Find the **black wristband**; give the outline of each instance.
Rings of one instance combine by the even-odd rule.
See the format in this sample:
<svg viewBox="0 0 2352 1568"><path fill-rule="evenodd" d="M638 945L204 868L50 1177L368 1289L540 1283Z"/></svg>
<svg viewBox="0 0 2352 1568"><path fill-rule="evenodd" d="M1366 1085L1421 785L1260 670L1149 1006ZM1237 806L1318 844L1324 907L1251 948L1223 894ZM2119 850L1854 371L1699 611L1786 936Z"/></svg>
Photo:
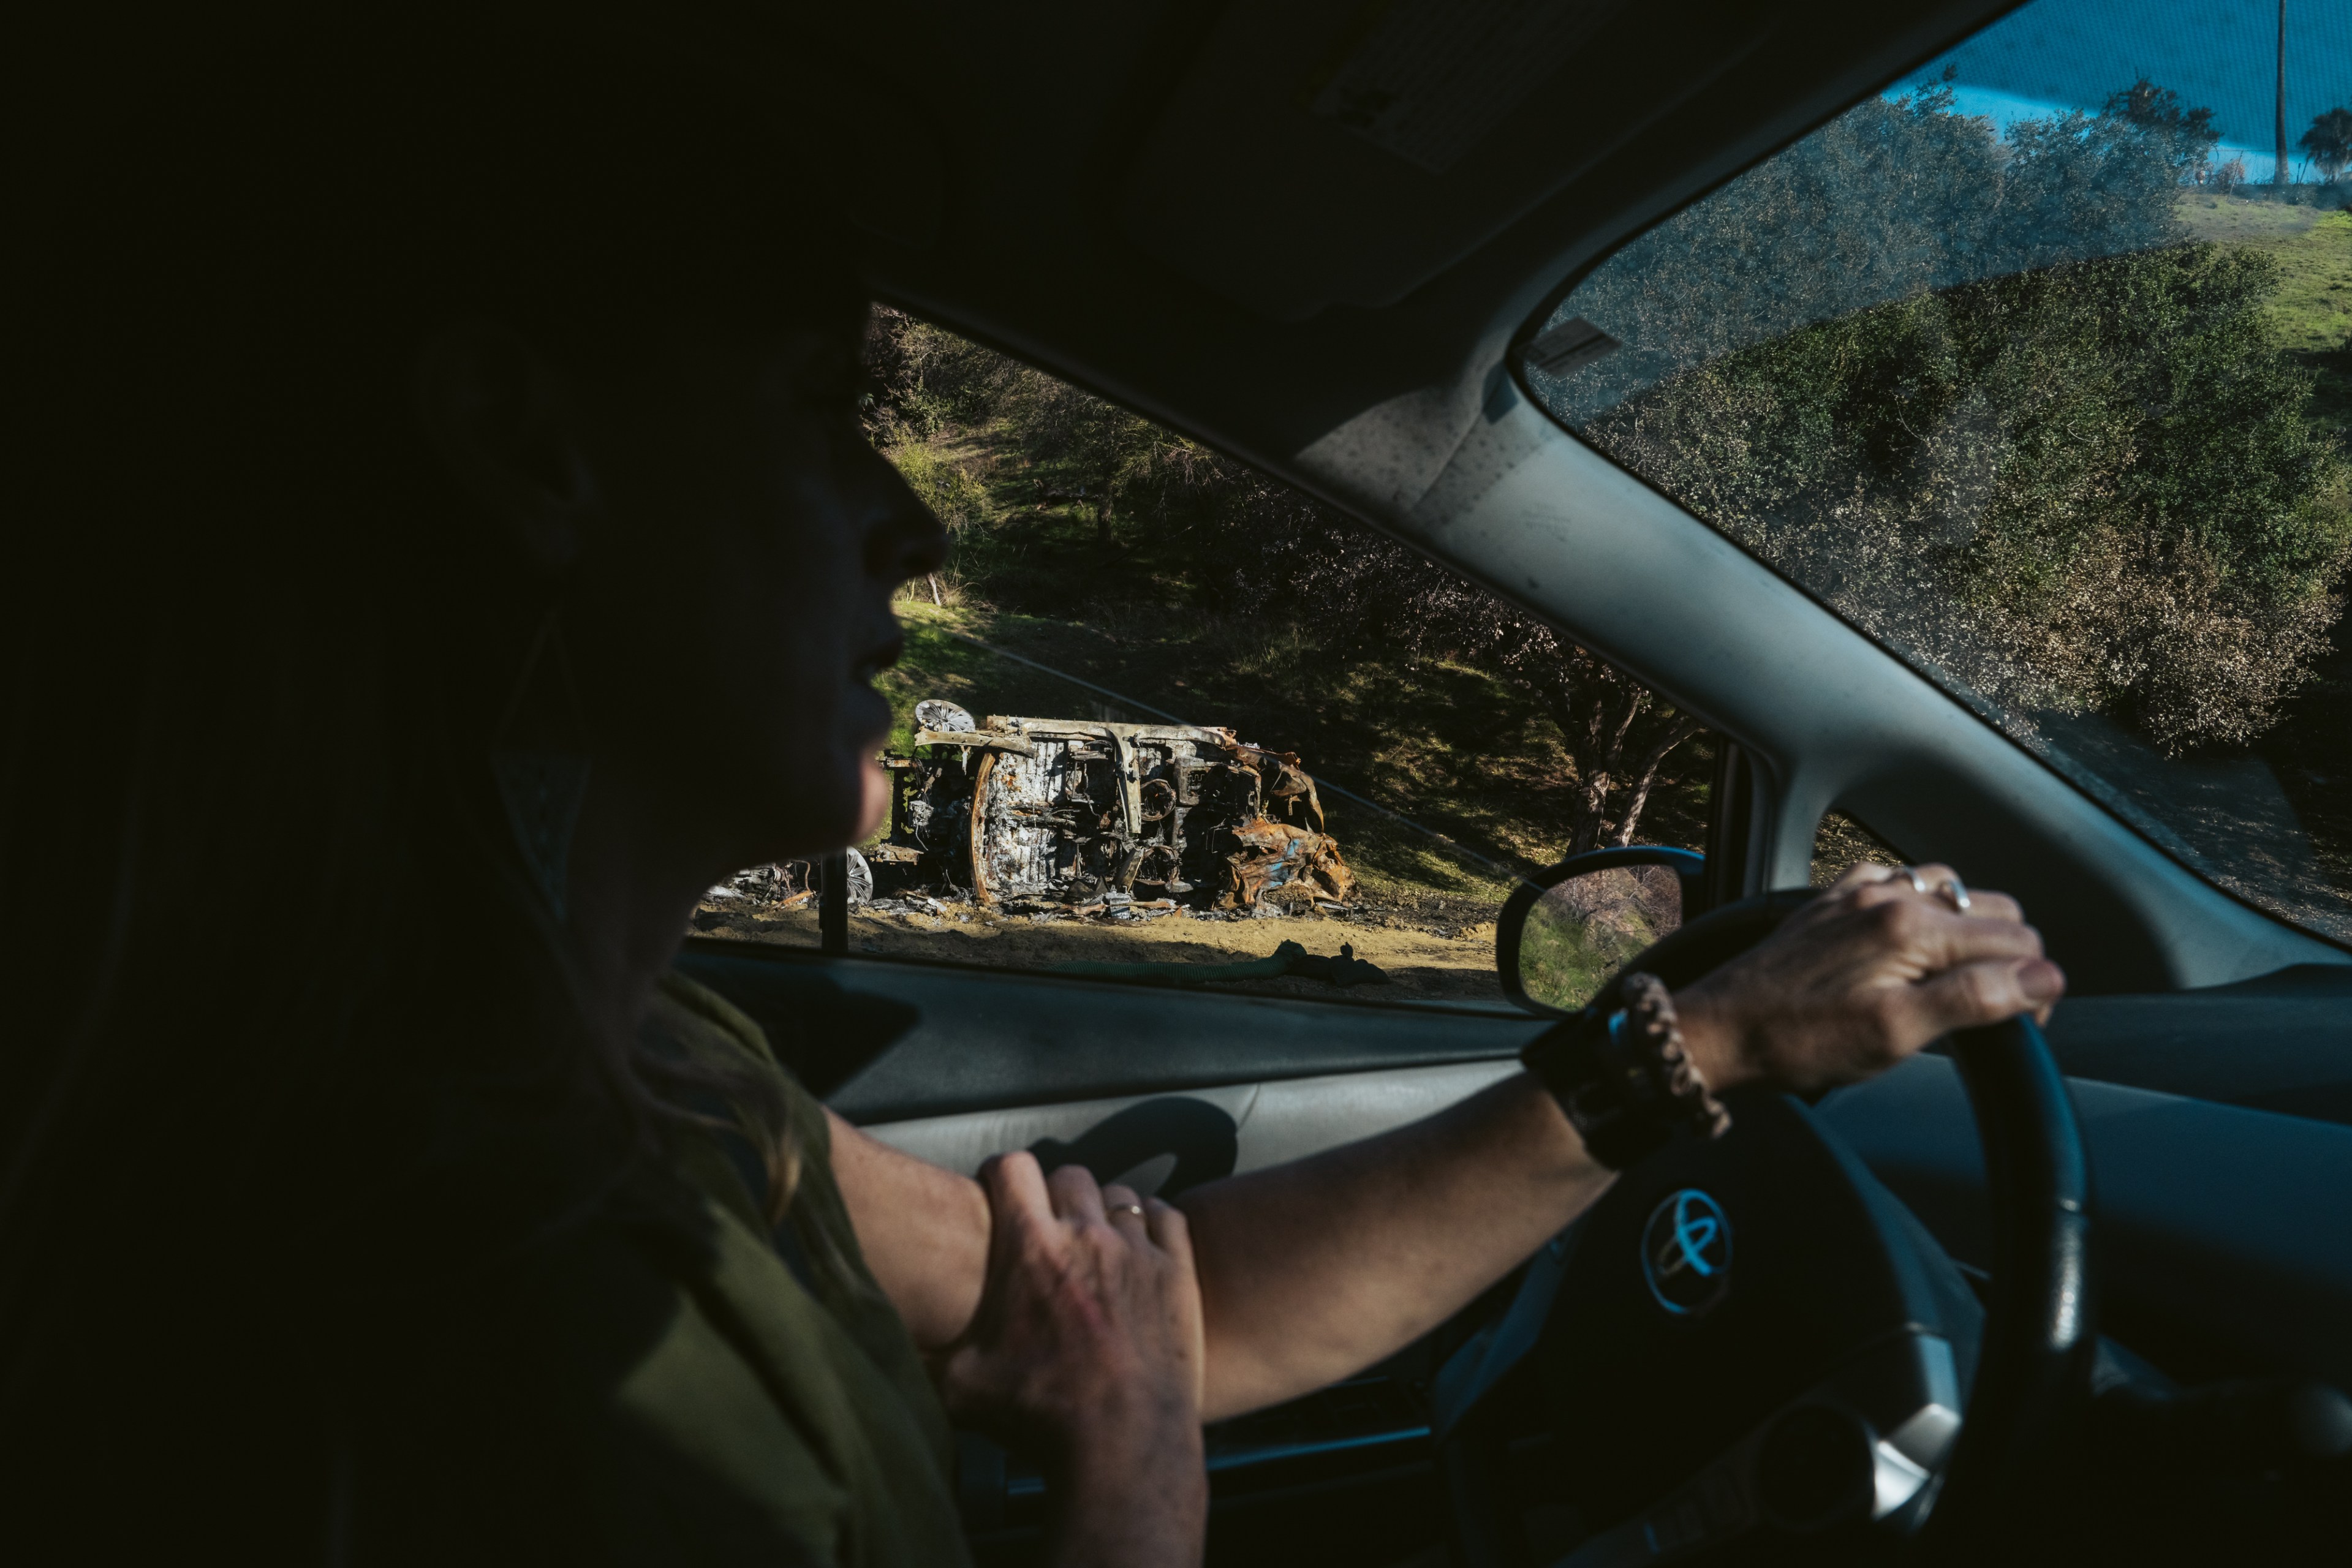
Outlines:
<svg viewBox="0 0 2352 1568"><path fill-rule="evenodd" d="M1629 976L1622 988L1632 1007L1606 1015L1589 1009L1547 1030L1522 1051L1521 1061L1549 1089L1596 1161L1612 1169L1625 1169L1667 1142L1680 1126L1711 1138L1728 1128L1729 1115L1709 1092L1685 1051L1664 985L1649 975Z"/></svg>

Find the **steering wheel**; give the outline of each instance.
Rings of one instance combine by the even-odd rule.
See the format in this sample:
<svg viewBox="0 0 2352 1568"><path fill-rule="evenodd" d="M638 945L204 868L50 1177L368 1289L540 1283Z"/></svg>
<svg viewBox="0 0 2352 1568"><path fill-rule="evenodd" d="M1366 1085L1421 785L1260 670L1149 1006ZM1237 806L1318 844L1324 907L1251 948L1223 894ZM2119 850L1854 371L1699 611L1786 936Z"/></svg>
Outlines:
<svg viewBox="0 0 2352 1568"><path fill-rule="evenodd" d="M1954 1034L1948 1047L1969 1096L1984 1154L1993 1222L1990 1304L1984 1308L1937 1242L1805 1104L1763 1089L1734 1092L1732 1130L1717 1142L1677 1141L1629 1170L1570 1234L1537 1260L1515 1318L1550 1267L1550 1296L1532 1351L1564 1472L1591 1478L1573 1501L1589 1531L1559 1568L1673 1562L1731 1542L1877 1559L1892 1552L1960 1563L2020 1542L2042 1497L2039 1480L2087 1404L2096 1334L2089 1241L2089 1163L2061 1073L2035 1024L2024 1018ZM1740 901L1688 923L1625 965L1681 988L1761 940L1811 895L1791 891ZM1450 1461L1458 1509L1496 1505L1485 1485L1465 1486L1460 1455ZM1465 1518L1465 1542L1509 1541L1517 1531ZM1613 1005L1614 978L1595 1001Z"/></svg>

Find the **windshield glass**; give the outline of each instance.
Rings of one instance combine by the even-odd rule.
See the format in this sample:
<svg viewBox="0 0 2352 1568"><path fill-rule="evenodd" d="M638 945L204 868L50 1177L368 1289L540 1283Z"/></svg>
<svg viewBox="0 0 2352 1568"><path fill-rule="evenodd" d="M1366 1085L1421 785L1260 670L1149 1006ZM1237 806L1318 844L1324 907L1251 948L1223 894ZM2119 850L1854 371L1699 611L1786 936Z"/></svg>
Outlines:
<svg viewBox="0 0 2352 1568"><path fill-rule="evenodd" d="M2352 386L2352 1L2038 0L1626 246L1578 283L1527 348L1530 388L1568 427L1769 562L2009 733L2177 858L2237 894L2338 940L2352 939L2352 644L2339 591L2352 538L2347 444Z"/></svg>

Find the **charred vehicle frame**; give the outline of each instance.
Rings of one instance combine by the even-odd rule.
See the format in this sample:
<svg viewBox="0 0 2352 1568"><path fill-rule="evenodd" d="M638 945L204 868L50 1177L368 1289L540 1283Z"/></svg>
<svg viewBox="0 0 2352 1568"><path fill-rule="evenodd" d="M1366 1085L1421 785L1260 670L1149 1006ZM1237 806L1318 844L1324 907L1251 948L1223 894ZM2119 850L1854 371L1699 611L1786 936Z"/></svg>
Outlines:
<svg viewBox="0 0 2352 1568"><path fill-rule="evenodd" d="M888 837L866 852L884 884L961 890L980 905L1033 904L1082 907L1123 903L1254 912L1265 904L1349 904L1356 883L1328 829L1316 785L1295 755L1244 743L1230 728L989 716L982 725L950 704L925 702L910 753L885 756L893 788Z"/></svg>

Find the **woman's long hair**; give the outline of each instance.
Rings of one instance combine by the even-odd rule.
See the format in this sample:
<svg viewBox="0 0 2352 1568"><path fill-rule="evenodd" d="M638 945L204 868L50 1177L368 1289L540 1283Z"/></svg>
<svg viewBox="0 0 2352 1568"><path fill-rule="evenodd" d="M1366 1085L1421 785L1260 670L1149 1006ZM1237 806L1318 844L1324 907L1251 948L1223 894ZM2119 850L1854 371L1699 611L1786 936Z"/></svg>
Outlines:
<svg viewBox="0 0 2352 1568"><path fill-rule="evenodd" d="M585 1026L561 945L508 836L487 768L487 750L546 608L523 571L441 481L411 412L411 365L435 325L477 315L507 321L561 363L607 370L656 311L712 298L841 314L855 286L775 127L702 78L629 48L405 45L380 37L205 50L79 74L16 152L32 163L15 223L36 271L6 309L5 559L0 559L0 1519L45 1485L79 1497L222 1507L249 1522L248 1557L324 1541L315 1511L270 1511L263 1496L331 1497L352 1367L377 1354L434 1275L513 1246L589 1201L646 1146L646 1074Z"/></svg>

